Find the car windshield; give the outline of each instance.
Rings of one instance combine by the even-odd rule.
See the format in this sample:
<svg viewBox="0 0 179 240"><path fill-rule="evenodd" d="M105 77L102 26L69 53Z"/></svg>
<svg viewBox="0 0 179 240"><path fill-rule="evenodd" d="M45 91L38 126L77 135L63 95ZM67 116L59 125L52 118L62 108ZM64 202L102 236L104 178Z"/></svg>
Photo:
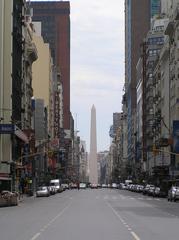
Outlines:
<svg viewBox="0 0 179 240"><path fill-rule="evenodd" d="M43 186L42 187L38 187L38 190L47 190L47 187Z"/></svg>

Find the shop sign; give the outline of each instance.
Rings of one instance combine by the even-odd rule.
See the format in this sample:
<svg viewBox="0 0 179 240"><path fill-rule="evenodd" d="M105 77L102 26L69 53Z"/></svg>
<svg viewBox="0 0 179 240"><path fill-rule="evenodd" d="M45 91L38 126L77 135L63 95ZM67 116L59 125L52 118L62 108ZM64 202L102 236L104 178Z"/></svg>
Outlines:
<svg viewBox="0 0 179 240"><path fill-rule="evenodd" d="M15 130L15 125L11 124L0 124L0 134L13 134Z"/></svg>

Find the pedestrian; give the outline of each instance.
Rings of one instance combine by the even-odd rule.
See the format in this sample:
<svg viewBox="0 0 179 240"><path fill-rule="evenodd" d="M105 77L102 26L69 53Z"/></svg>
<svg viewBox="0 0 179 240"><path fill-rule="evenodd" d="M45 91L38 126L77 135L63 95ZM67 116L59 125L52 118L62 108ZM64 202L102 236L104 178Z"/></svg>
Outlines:
<svg viewBox="0 0 179 240"><path fill-rule="evenodd" d="M19 182L18 188L19 192L19 201L22 197L23 199L24 189L24 181L22 178Z"/></svg>
<svg viewBox="0 0 179 240"><path fill-rule="evenodd" d="M22 186L20 181L19 180L18 189L18 193L19 199L20 201L22 197L23 198L22 190Z"/></svg>

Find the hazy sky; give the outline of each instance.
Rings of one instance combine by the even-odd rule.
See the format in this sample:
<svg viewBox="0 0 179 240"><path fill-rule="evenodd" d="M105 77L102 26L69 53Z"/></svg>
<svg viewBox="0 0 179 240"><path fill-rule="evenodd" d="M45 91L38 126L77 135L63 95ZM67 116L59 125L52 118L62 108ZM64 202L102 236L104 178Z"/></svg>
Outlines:
<svg viewBox="0 0 179 240"><path fill-rule="evenodd" d="M112 124L113 112L120 112L123 92L124 78L124 0L70 0L71 12L70 16L71 20L71 109L75 122L75 126L79 131L78 135L87 142L87 148L89 151L90 133L90 114L92 105L94 104L96 108L97 120L97 143L98 151L108 150L110 145L109 129Z"/></svg>
<svg viewBox="0 0 179 240"><path fill-rule="evenodd" d="M109 134L108 134L110 126L112 123L112 113L121 111L122 90L124 83L124 0L71 0L71 72L71 110L77 124L76 124L79 131L79 135L87 144L87 149L89 149L90 129L90 116L91 108L93 104L96 106L97 121L97 133L98 151L107 150L109 149L110 141Z"/></svg>

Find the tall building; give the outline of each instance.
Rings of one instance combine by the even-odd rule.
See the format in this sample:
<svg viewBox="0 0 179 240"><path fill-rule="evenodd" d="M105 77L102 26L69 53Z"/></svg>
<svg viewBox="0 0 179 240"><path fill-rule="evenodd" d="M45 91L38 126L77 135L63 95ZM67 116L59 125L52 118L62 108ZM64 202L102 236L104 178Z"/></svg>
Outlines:
<svg viewBox="0 0 179 240"><path fill-rule="evenodd" d="M12 156L11 147L12 149L11 140L11 132L8 134L3 134L2 127L3 124L9 124L11 120L12 98L11 100L12 90L12 21L13 4L12 1L8 1L2 0L0 3L0 190L8 189L9 181L11 180L10 173L10 166L9 164L12 160Z"/></svg>
<svg viewBox="0 0 179 240"><path fill-rule="evenodd" d="M52 76L52 61L50 49L48 43L44 43L43 37L37 34L34 34L33 39L34 42L36 46L38 53L38 57L37 61L33 63L32 71L33 75L32 84L33 92L33 96L36 98L44 99L44 104L46 108L47 106L48 112L48 119L50 116L50 100Z"/></svg>
<svg viewBox="0 0 179 240"><path fill-rule="evenodd" d="M98 177L97 160L97 145L96 128L96 109L94 105L93 105L91 109L91 120L90 137L90 145L89 162L89 171L90 169L89 175L89 179L91 183L97 184L98 182Z"/></svg>
<svg viewBox="0 0 179 240"><path fill-rule="evenodd" d="M120 126L121 122L121 113L116 113L118 112L114 113L113 114L113 130L115 136L117 132L117 131Z"/></svg>
<svg viewBox="0 0 179 240"><path fill-rule="evenodd" d="M154 79L154 68L157 61L159 57L160 52L165 40L164 35L165 28L168 21L167 19L155 19L151 28L147 35L146 40L145 54L146 56L143 65L146 70L143 69L144 73L144 77L142 85L144 90L142 91L143 97L142 99L143 105L142 113L143 117L143 145L142 147L143 151L143 155L146 155L145 159L144 169L151 172L152 168L155 164L153 161L153 156L152 152L153 146L153 137L154 127L153 125L157 118L157 115L161 114L158 110L158 114L154 114L154 103L158 102L160 95L154 97L154 88L155 84Z"/></svg>
<svg viewBox="0 0 179 240"><path fill-rule="evenodd" d="M33 21L37 21L42 23L42 35L45 42L50 44L51 51L53 60L55 64L59 68L62 75L63 94L64 106L64 129L70 129L70 16L69 18L70 12L70 5L69 1L60 1L56 2L52 1L47 2L41 1L35 2L30 2L33 9Z"/></svg>
<svg viewBox="0 0 179 240"><path fill-rule="evenodd" d="M134 145L133 140L134 133L134 129L132 125L133 114L135 113L136 105L136 67L140 54L140 46L150 27L150 0L126 0L125 3L125 87L127 103L127 126L128 132L127 130L128 138L128 159L131 163L132 159L132 155L131 155L133 151L132 146Z"/></svg>

